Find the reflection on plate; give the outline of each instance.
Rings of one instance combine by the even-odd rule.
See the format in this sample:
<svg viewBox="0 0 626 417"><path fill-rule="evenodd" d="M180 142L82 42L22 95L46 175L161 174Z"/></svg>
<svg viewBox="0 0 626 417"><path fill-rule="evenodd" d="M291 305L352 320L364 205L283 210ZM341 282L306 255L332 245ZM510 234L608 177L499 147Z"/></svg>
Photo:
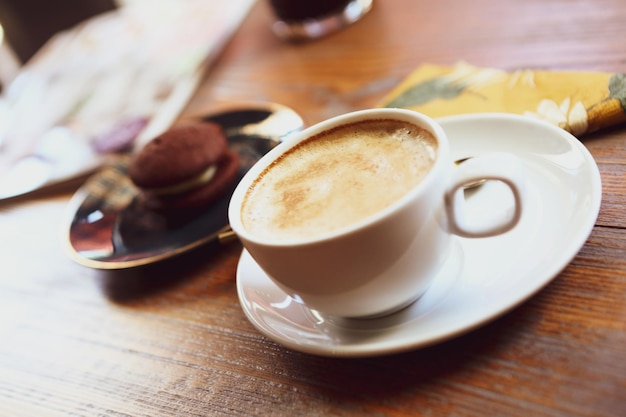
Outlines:
<svg viewBox="0 0 626 417"><path fill-rule="evenodd" d="M276 342L298 351L327 356L369 356L393 353L431 345L469 331L503 314L529 298L547 284L566 266L582 247L593 227L599 211L601 198L601 182L598 169L592 157L583 145L567 132L549 124L514 115L487 114L448 117L439 120L449 137L453 160L494 151L511 151L522 159L528 174L527 204L519 224L509 232L492 238L472 239L459 238L449 261L439 273L432 286L416 303L397 313L377 319L355 320L327 317L290 298L271 281L245 250L242 255L237 270L238 296L245 314L257 329ZM498 183L488 182L467 196L469 206L488 207L493 200L502 197Z"/></svg>
<svg viewBox="0 0 626 417"><path fill-rule="evenodd" d="M119 269L139 266L165 259L210 243L218 245L223 232L228 229L227 210L231 194L238 181L233 184L230 190L214 203L198 212L186 212L178 216L167 216L144 209L135 202L139 192L127 175L127 168L132 156L127 155L118 158L88 180L77 192L70 203L70 217L67 227L68 233L67 237L70 256L77 262L90 267L102 269ZM228 139L230 148L240 155L239 179L263 155L285 136L302 128L303 122L293 110L277 104L245 104L250 107L234 109L202 117L201 120L214 122L222 125Z"/></svg>

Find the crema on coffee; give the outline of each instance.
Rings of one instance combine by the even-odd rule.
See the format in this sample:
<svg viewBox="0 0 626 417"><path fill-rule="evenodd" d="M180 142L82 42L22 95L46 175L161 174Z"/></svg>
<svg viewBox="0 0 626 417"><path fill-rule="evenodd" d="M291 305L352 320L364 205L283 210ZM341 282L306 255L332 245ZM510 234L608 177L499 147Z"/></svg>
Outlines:
<svg viewBox="0 0 626 417"><path fill-rule="evenodd" d="M243 226L252 235L277 241L290 242L313 238L348 227L373 215L394 203L421 182L433 165L437 155L437 141L430 132L409 122L387 119L361 121L340 126L321 133L307 139L286 152L260 174L245 195L241 213Z"/></svg>

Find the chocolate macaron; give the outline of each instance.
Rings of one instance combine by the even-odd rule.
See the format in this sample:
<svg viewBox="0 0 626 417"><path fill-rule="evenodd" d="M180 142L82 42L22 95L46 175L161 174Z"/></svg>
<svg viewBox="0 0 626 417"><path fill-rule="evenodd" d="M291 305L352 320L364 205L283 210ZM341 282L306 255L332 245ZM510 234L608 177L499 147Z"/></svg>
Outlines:
<svg viewBox="0 0 626 417"><path fill-rule="evenodd" d="M150 141L133 159L129 167L129 176L133 183L141 190L140 199L147 208L159 211L202 208L210 204L223 195L237 177L239 158L237 154L229 150L227 140L220 126L213 123L200 122L174 127Z"/></svg>

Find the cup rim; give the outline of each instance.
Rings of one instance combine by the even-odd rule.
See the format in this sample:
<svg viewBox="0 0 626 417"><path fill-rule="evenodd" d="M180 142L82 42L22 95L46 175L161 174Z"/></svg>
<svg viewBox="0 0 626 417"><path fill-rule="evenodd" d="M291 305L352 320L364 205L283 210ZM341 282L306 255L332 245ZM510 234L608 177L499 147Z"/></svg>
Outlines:
<svg viewBox="0 0 626 417"><path fill-rule="evenodd" d="M291 136L264 155L249 169L237 185L232 195L229 203L228 212L230 227L241 239L260 245L276 247L296 247L316 244L352 234L381 221L406 206L413 198L418 197L432 183L446 161L445 155L449 155L449 147L445 131L436 121L424 114L412 110L397 108L375 108L354 111L336 116L317 123ZM432 167L421 181L396 201L383 209L357 222L330 232L303 239L274 241L270 239L254 235L245 230L240 215L241 207L248 189L262 172L283 154L307 139L337 126L367 120L377 119L390 119L411 122L430 131L437 142L436 158Z"/></svg>

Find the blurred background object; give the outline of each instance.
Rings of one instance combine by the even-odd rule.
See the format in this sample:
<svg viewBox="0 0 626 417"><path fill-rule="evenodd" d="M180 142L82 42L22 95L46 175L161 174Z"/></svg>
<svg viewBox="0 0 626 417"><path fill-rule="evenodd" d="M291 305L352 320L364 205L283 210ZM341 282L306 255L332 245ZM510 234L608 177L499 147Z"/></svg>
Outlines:
<svg viewBox="0 0 626 417"><path fill-rule="evenodd" d="M57 32L70 28L88 18L107 11L113 10L118 6L118 2L114 0L62 0L58 1L38 0L0 0L0 23L4 30L5 39L22 63L27 62L48 39Z"/></svg>
<svg viewBox="0 0 626 417"><path fill-rule="evenodd" d="M4 38L4 34L2 26L0 24L0 92L2 92L3 88L11 82L17 75L21 64L19 59L9 44Z"/></svg>
<svg viewBox="0 0 626 417"><path fill-rule="evenodd" d="M305 41L319 38L335 32L361 19L372 8L372 0L269 0L276 19L272 27L273 32L282 39L294 41Z"/></svg>
<svg viewBox="0 0 626 417"><path fill-rule="evenodd" d="M7 87L16 76L22 64L27 62L55 33L71 28L82 21L98 14L115 9L125 1L119 0L67 0L57 1L35 0L0 0L0 93Z"/></svg>
<svg viewBox="0 0 626 417"><path fill-rule="evenodd" d="M48 17L63 16L39 41L43 43L26 62L16 56L0 98L0 199L9 198L88 174L102 164L108 155L129 150L144 143L163 131L173 122L195 89L205 71L236 29L255 0L231 0L227 3L217 0L162 0L157 2L142 0L126 0L82 9L83 13L68 10L66 1ZM6 19L7 14L0 14L0 18L14 23L16 19ZM5 6L8 0L0 0L0 5ZM26 0L17 6L37 0Z"/></svg>

